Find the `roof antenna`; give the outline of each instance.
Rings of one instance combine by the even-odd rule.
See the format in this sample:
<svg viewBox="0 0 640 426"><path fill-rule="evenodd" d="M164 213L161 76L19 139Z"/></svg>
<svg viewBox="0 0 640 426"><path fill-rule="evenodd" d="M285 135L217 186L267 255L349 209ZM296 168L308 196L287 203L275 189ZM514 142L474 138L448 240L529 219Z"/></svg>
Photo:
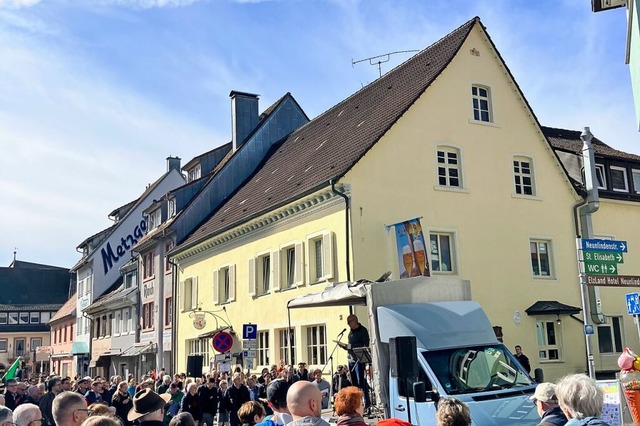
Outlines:
<svg viewBox="0 0 640 426"><path fill-rule="evenodd" d="M13 255L14 255L13 259L14 263L15 263L17 256L17 252L18 248L16 247L14 247L14 250Z"/></svg>
<svg viewBox="0 0 640 426"><path fill-rule="evenodd" d="M370 65L378 65L379 77L381 77L381 64L384 63L389 62L391 55L406 53L418 52L420 50L405 50L403 51L399 51L391 52L384 54L355 61L352 58L352 68L356 64L366 61L369 61ZM374 60L378 59L378 61ZM379 59L384 58L386 59Z"/></svg>

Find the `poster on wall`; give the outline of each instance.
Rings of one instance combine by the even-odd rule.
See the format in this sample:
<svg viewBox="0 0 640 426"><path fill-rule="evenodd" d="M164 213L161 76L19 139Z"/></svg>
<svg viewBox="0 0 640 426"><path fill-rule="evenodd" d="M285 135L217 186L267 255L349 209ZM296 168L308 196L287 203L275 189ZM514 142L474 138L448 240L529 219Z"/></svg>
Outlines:
<svg viewBox="0 0 640 426"><path fill-rule="evenodd" d="M620 383L616 380L598 380L597 385L603 390L604 396L602 414L601 418L611 426L621 426L623 423L623 399L621 396Z"/></svg>
<svg viewBox="0 0 640 426"><path fill-rule="evenodd" d="M419 217L411 220L395 224L396 238L400 278L405 278L419 276L430 276L430 272L426 249L426 246Z"/></svg>

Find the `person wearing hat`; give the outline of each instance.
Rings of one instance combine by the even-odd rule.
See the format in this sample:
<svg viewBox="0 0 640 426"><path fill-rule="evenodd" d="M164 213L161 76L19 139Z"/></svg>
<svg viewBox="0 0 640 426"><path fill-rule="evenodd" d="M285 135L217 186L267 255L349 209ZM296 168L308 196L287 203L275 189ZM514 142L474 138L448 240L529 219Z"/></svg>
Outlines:
<svg viewBox="0 0 640 426"><path fill-rule="evenodd" d="M150 389L145 389L136 393L133 398L133 406L127 416L127 421L132 422L138 420L140 426L163 426L166 424L163 422L164 414L164 408L170 399L172 397L168 394L160 395Z"/></svg>
<svg viewBox="0 0 640 426"><path fill-rule="evenodd" d="M555 385L552 383L546 382L544 383L540 383L536 388L534 394L530 399L536 405L537 411L541 418L541 422L537 426L548 426L552 425L557 426L561 426L566 424L568 420L567 418L560 408L555 392Z"/></svg>
<svg viewBox="0 0 640 426"><path fill-rule="evenodd" d="M90 386L92 380L91 377L86 377L80 378L76 383L77 388L76 392L80 394L84 397L88 390Z"/></svg>

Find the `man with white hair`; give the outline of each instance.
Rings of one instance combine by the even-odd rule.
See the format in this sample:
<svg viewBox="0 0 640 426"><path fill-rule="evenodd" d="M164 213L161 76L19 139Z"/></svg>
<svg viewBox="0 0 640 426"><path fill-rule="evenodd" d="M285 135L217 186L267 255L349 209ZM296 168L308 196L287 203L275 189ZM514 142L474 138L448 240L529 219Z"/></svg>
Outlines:
<svg viewBox="0 0 640 426"><path fill-rule="evenodd" d="M538 384L535 390L534 395L530 398L536 407L538 413L541 418L541 422L536 426L562 426L566 424L568 420L560 408L557 399L555 392L555 385L552 383L546 382Z"/></svg>
<svg viewBox="0 0 640 426"><path fill-rule="evenodd" d="M573 374L564 377L558 381L555 388L555 392L561 409L569 420L567 424L573 426L610 426L600 418L602 412L604 397L603 391L599 388L594 380L583 374Z"/></svg>
<svg viewBox="0 0 640 426"><path fill-rule="evenodd" d="M12 410L3 405L0 405L0 426L13 426L13 415Z"/></svg>
<svg viewBox="0 0 640 426"><path fill-rule="evenodd" d="M171 377L168 375L164 375L162 379L162 383L160 384L156 390L157 393L161 395L162 394L167 393L168 390L171 383Z"/></svg>
<svg viewBox="0 0 640 426"><path fill-rule="evenodd" d="M34 404L26 403L18 406L13 414L14 423L20 426L41 426L43 418L39 407Z"/></svg>
<svg viewBox="0 0 640 426"><path fill-rule="evenodd" d="M53 419L55 420L55 424L62 426L80 426L88 417L88 412L86 399L83 396L76 392L63 392L56 397L53 401L52 410Z"/></svg>

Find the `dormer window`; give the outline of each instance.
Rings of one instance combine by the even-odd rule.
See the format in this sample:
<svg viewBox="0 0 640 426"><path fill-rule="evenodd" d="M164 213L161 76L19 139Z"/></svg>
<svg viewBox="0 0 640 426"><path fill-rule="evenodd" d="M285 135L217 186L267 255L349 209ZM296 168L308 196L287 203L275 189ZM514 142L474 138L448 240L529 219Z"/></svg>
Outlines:
<svg viewBox="0 0 640 426"><path fill-rule="evenodd" d="M175 198L172 198L168 200L168 217L172 217L175 216L176 212L176 202Z"/></svg>
<svg viewBox="0 0 640 426"><path fill-rule="evenodd" d="M600 189L606 190L607 188L606 179L605 166L602 164L595 164L596 179L597 183L597 188Z"/></svg>
<svg viewBox="0 0 640 426"><path fill-rule="evenodd" d="M627 177L627 172L625 168L617 166L610 166L611 179L611 183L613 191L620 192L629 192Z"/></svg>
<svg viewBox="0 0 640 426"><path fill-rule="evenodd" d="M201 166L202 165L198 164L197 165L188 171L188 182L198 179L201 177Z"/></svg>
<svg viewBox="0 0 640 426"><path fill-rule="evenodd" d="M161 209L157 209L149 213L148 220L148 226L149 230L152 230L158 227L161 223Z"/></svg>

